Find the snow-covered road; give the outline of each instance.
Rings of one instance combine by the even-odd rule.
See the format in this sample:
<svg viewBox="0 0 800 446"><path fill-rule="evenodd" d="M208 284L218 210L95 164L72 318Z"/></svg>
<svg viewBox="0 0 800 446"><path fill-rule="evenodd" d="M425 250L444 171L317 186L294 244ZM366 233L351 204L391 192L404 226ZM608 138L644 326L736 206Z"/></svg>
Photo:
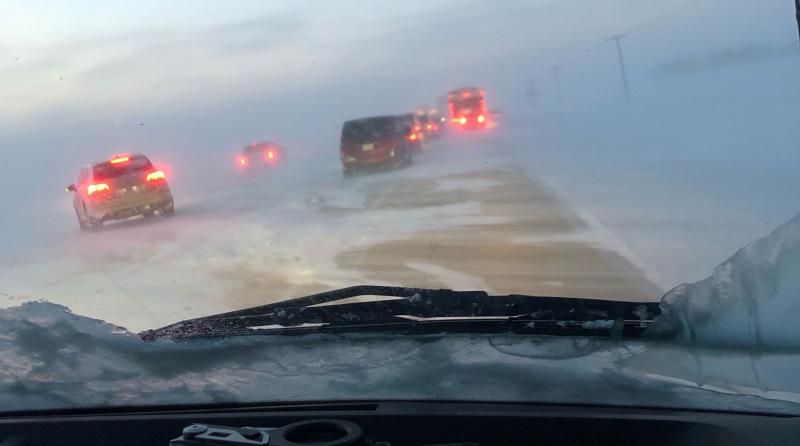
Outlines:
<svg viewBox="0 0 800 446"><path fill-rule="evenodd" d="M77 313L106 320L136 330L164 325L178 320L356 284L372 283L551 295L656 300L662 292L648 280L646 272L598 225L585 221L541 181L521 170L513 152L497 141L498 136L476 134L431 142L410 168L344 179L335 163L317 168L310 176L301 161L287 162L282 170L262 178L221 182L201 193L176 189L177 215L173 218L111 224L95 234L81 234L76 227L62 224L73 219L66 196L58 208L60 220L38 225L60 239L30 247L24 259L3 264L0 270L0 303L5 308L25 301L44 299L68 306Z"/></svg>

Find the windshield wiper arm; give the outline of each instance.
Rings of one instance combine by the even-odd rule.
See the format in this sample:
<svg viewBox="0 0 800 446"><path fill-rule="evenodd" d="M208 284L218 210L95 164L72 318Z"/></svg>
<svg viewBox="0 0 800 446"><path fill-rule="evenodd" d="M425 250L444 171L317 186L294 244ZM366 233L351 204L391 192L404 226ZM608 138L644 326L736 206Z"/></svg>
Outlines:
<svg viewBox="0 0 800 446"><path fill-rule="evenodd" d="M183 321L161 328L140 333L141 339L210 337L275 334L296 334L312 332L397 331L407 333L416 333L438 331L509 331L537 334L592 335L634 337L640 335L659 311L657 302L646 303L577 298L518 295L490 295L483 291L468 291L380 286L354 286L274 303ZM365 296L385 296L399 299L365 301L343 304L334 303L344 299Z"/></svg>

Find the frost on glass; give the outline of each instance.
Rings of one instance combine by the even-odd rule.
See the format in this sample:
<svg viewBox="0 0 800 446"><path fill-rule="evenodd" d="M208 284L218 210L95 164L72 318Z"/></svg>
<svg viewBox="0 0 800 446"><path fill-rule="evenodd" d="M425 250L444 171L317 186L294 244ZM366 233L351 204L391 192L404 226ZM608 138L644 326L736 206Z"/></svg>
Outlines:
<svg viewBox="0 0 800 446"><path fill-rule="evenodd" d="M772 349L794 349L800 347L800 324L796 323L800 310L800 213L788 222L774 230L768 235L742 248L727 260L715 268L711 276L699 282L677 286L663 297L661 305L663 314L653 330L660 333L674 335L683 341L707 345L725 345L751 348L757 351Z"/></svg>

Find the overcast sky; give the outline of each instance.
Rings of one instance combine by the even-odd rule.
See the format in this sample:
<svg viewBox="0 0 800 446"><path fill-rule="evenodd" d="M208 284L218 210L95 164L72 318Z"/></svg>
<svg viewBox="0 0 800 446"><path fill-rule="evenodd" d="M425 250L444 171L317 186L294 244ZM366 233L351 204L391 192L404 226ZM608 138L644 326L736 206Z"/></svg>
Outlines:
<svg viewBox="0 0 800 446"><path fill-rule="evenodd" d="M655 52L665 59L700 45L736 45L757 38L764 41L788 41L790 35L775 25L775 18L791 19L791 1L664 0L650 3L637 0L536 0L496 2L464 1L377 2L365 1L215 1L203 0L112 2L80 0L67 3L39 0L5 1L0 6L4 24L0 29L0 127L5 133L42 124L36 120L55 111L76 115L105 116L112 113L159 109L174 112L234 102L240 98L331 88L361 80L373 88L379 78L390 88L393 81L422 79L419 90L397 96L418 102L453 85L476 83L520 91L520 85L502 85L537 70L585 56L589 50L608 51L603 39L616 32L631 32L627 45L632 60L652 63ZM398 89L386 88L389 102Z"/></svg>

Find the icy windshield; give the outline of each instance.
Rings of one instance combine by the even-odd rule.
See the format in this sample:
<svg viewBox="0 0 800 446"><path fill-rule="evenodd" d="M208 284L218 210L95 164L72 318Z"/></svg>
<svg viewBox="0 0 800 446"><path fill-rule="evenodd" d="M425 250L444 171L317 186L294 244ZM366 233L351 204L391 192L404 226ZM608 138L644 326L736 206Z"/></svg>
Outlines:
<svg viewBox="0 0 800 446"><path fill-rule="evenodd" d="M0 1L0 293L0 409L61 406L320 398L493 399L800 412L800 385L792 379L800 367L800 336L794 318L799 300L800 135L796 110L800 100L800 44L796 5L790 0L629 0L387 1L189 0L129 2ZM362 285L413 289L398 296L350 295L337 313L326 300L299 306L293 299ZM241 310L220 334L186 320ZM147 336L152 329L194 327L213 340ZM427 290L476 291L472 300L444 293L433 299ZM569 312L548 298L577 299ZM266 306L266 313L249 314L247 308Z"/></svg>

